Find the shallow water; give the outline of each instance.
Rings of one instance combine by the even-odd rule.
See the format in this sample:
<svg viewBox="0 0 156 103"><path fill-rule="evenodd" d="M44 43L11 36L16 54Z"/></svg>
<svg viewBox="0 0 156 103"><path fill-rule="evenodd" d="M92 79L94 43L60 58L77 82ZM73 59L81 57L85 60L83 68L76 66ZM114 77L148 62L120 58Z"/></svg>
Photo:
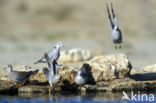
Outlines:
<svg viewBox="0 0 156 103"><path fill-rule="evenodd" d="M32 99L28 98L14 97L5 97L0 99L0 103L81 103L79 102L88 103L106 103L111 102L109 103L113 102L111 103L116 102L120 102L120 100L115 100L113 101L100 99L84 98L80 96L76 96L78 97L67 97L61 98L63 97L56 97L58 98L51 97L47 99L41 98L30 98Z"/></svg>
<svg viewBox="0 0 156 103"><path fill-rule="evenodd" d="M80 102L87 103L109 103L107 102L111 103L115 102L119 102L121 101L120 99L112 100L107 100L100 98L95 99L95 98L90 97L76 96L60 97L54 97L52 96L47 98L41 97L30 98L26 98L15 96L5 96L0 98L0 103L82 103Z"/></svg>
<svg viewBox="0 0 156 103"><path fill-rule="evenodd" d="M133 103L131 102L136 103L138 103L138 102L134 101L122 100L121 99L123 95L121 94L106 94L102 93L104 94L100 94L96 95L98 94L84 95L72 95L74 94L70 95L69 94L53 95L47 95L37 94L33 95L22 94L14 96L7 96L1 95L0 98L0 103ZM150 103L155 103L156 101L156 96L153 102L145 101L146 100L139 102L139 103L145 103L143 102Z"/></svg>

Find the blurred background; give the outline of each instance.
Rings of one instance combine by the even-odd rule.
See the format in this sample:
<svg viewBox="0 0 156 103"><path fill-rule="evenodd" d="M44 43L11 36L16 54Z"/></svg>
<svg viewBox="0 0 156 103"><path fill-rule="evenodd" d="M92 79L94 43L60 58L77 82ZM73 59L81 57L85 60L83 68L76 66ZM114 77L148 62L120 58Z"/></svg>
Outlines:
<svg viewBox="0 0 156 103"><path fill-rule="evenodd" d="M0 65L4 65L9 63L14 64L18 64L31 65L42 56L44 52L48 51L53 48L58 41L62 41L66 47L60 49L65 50L80 47L78 48L88 49L92 51L101 51L101 54L124 53L128 56L133 66L137 68L142 66L151 64L156 63L156 54L155 56L156 48L156 1L154 0L84 0L22 0L0 0ZM110 38L110 30L109 26L107 13L106 8L106 2L110 5L111 1L113 4L120 28L123 34L123 42L121 50L115 50L112 42Z"/></svg>

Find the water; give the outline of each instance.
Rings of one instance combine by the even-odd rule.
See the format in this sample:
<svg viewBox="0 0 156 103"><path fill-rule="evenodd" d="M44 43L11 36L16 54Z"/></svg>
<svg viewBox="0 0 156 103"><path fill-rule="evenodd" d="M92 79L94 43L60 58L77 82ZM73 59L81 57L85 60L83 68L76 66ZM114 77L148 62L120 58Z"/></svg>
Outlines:
<svg viewBox="0 0 156 103"><path fill-rule="evenodd" d="M52 97L52 96L48 98L37 97L33 98L24 98L16 96L10 97L6 96L1 98L0 99L0 103L83 103L81 102L86 103L109 103L107 102L111 103L116 102L120 102L120 100L105 100L101 98L102 99L98 98L100 99L96 99L89 97L76 96L72 97Z"/></svg>
<svg viewBox="0 0 156 103"><path fill-rule="evenodd" d="M32 95L19 94L21 95L11 96L0 96L0 103L145 103L143 102L150 103L147 101L142 102L128 101L121 101L122 95L120 94L103 94L95 95L97 94L87 95L70 95L66 94L62 95L44 95L40 94ZM154 102L149 102L152 103L156 103ZM156 98L155 96L155 100L156 102Z"/></svg>

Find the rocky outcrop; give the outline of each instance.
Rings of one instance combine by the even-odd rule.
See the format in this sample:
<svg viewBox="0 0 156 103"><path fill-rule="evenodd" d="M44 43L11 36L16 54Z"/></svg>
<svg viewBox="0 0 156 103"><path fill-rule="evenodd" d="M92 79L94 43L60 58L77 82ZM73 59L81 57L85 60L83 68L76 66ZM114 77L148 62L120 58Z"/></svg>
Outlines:
<svg viewBox="0 0 156 103"><path fill-rule="evenodd" d="M76 62L88 60L91 56L90 51L84 49L78 48L73 48L75 49L71 49L68 51L62 51L59 59L60 62L67 63Z"/></svg>
<svg viewBox="0 0 156 103"><path fill-rule="evenodd" d="M91 69L91 73L89 76L89 82L86 84L82 86L76 85L74 82L75 76L77 72L79 69L78 67L70 66L64 66L66 65L59 66L59 72L62 78L61 77L61 82L56 86L53 89L50 87L45 75L42 73L42 69L48 66L46 65L48 64L39 64L31 66L14 66L14 70L25 71L40 69L40 72L30 77L28 81L26 83L22 84L15 84L9 81L9 78L6 76L4 76L5 72L0 76L0 93L11 93L9 92L16 93L44 93L57 92L61 93L62 92L79 92L83 93L98 92L118 92L135 90L144 91L156 91L156 84L155 65L143 67L143 69L139 68L141 69L135 71L133 70L129 60L128 61L128 57L123 54L119 54L113 55L114 54L110 55L97 56L81 64L82 65L85 63L90 66L86 66L86 67ZM94 81L95 83L92 82Z"/></svg>
<svg viewBox="0 0 156 103"><path fill-rule="evenodd" d="M132 68L131 63L130 65L130 61L129 61L127 56L122 54L117 54L115 55L111 55L97 56L93 58L87 62L86 63L90 65L92 69L92 74L96 82L105 81L111 81L115 79L119 79L123 78L128 77L130 76L130 72Z"/></svg>

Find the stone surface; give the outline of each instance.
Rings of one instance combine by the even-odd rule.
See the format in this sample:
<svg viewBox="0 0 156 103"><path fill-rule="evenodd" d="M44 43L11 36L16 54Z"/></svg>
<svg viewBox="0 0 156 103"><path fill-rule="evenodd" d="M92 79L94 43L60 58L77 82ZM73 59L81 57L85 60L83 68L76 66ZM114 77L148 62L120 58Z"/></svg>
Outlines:
<svg viewBox="0 0 156 103"><path fill-rule="evenodd" d="M137 69L133 69L131 72L131 74L142 73L156 73L156 64L152 64L154 65L150 65L142 67Z"/></svg>
<svg viewBox="0 0 156 103"><path fill-rule="evenodd" d="M0 80L0 94L9 94L7 93L11 94L12 92L12 94L16 92L17 94L17 91L19 87L20 86L17 86L9 81L6 81Z"/></svg>
<svg viewBox="0 0 156 103"><path fill-rule="evenodd" d="M67 66L59 66L59 69L58 69L61 76L61 84L65 81L67 81L71 83L75 82L74 81L75 75L76 75L76 71L78 71L78 68L77 67ZM47 79L45 75L43 75L45 74L41 72L35 75L30 78L30 81L34 81L35 83L35 81L39 83L42 83L47 82Z"/></svg>
<svg viewBox="0 0 156 103"><path fill-rule="evenodd" d="M35 85L32 85L28 86L24 86L19 88L18 91L20 93L50 93L52 89L50 86L39 86ZM60 87L57 87L53 89L53 92L61 91Z"/></svg>
<svg viewBox="0 0 156 103"><path fill-rule="evenodd" d="M156 64L152 64L154 65L150 65L136 69L132 69L131 73L131 77L137 81L145 81L156 80Z"/></svg>
<svg viewBox="0 0 156 103"><path fill-rule="evenodd" d="M88 60L91 56L90 53L90 51L84 49L78 48L73 48L75 49L71 49L67 51L62 51L60 55L59 61L64 63L68 63L82 61Z"/></svg>
<svg viewBox="0 0 156 103"><path fill-rule="evenodd" d="M115 92L130 91L128 92L133 91L139 91L148 92L152 92L156 91L156 81L135 81L130 79L124 80L126 79L118 79L117 81L109 83L107 82L101 82L96 85L85 85L79 88L80 91L83 92L87 93L94 92Z"/></svg>
<svg viewBox="0 0 156 103"><path fill-rule="evenodd" d="M132 68L132 67L129 61L127 56L123 54L118 54L114 55L111 55L97 56L93 58L87 62L86 63L90 65L92 70L92 74L95 80L95 82L106 81L111 81L115 79L124 78L130 76L130 72Z"/></svg>

